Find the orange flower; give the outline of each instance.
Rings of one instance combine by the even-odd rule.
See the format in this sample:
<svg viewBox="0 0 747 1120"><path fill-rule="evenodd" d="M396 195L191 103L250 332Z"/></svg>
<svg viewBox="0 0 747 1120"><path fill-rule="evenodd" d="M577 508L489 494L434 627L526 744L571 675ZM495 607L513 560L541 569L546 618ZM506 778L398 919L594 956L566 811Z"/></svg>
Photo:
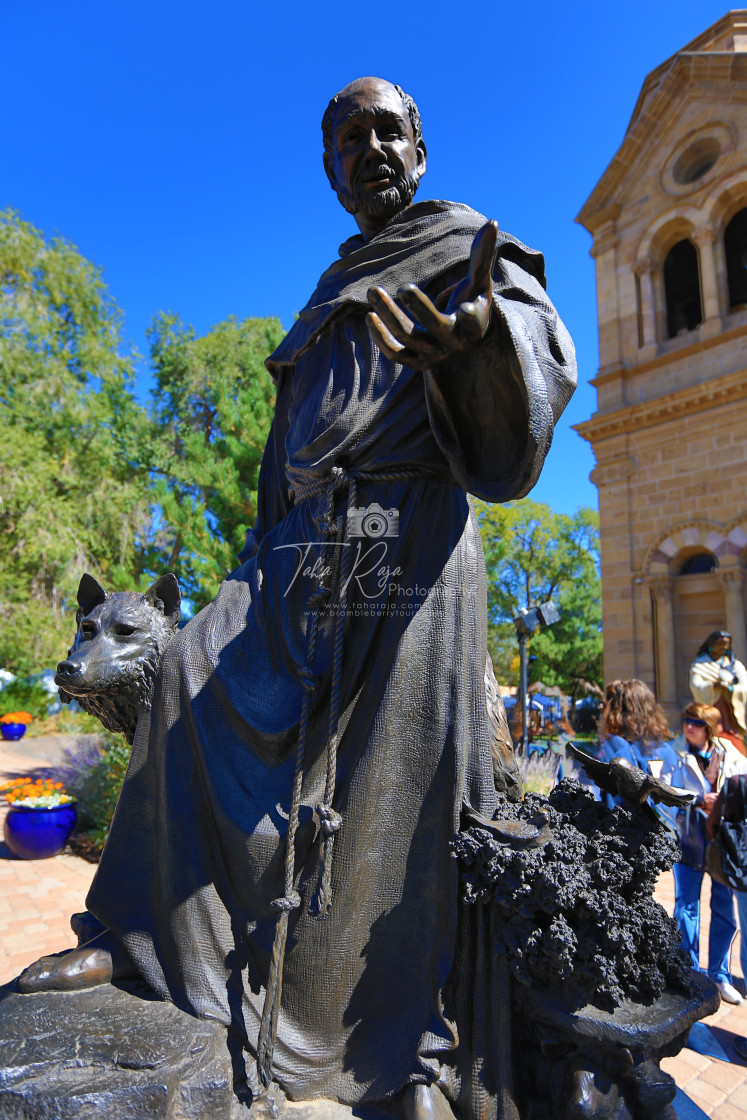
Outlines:
<svg viewBox="0 0 747 1120"><path fill-rule="evenodd" d="M52 803L49 808L75 800L64 792L63 782L55 782L53 778L39 778L33 779L29 776L10 780L0 784L0 796L4 797L7 803L12 806L17 802L22 803L28 801L31 806L44 807L39 804L42 799L51 799Z"/></svg>
<svg viewBox="0 0 747 1120"><path fill-rule="evenodd" d="M28 712L21 711L4 714L0 719L0 723L14 723L29 724L34 719Z"/></svg>

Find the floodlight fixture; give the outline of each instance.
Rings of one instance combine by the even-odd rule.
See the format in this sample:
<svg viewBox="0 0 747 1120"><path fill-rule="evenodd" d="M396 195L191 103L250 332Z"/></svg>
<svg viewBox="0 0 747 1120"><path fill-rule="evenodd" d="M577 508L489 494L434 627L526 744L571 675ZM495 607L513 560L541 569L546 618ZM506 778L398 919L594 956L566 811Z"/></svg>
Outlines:
<svg viewBox="0 0 747 1120"><path fill-rule="evenodd" d="M520 651L520 676L519 691L522 715L522 736L518 749L519 753L526 753L529 745L528 675L527 640L541 629L552 625L560 620L560 613L551 599L539 606L532 608L523 608L513 621L518 636Z"/></svg>
<svg viewBox="0 0 747 1120"><path fill-rule="evenodd" d="M560 614L551 599L541 605L530 609L522 608L519 615L514 618L513 623L518 635L530 636L541 628L550 626L560 620Z"/></svg>

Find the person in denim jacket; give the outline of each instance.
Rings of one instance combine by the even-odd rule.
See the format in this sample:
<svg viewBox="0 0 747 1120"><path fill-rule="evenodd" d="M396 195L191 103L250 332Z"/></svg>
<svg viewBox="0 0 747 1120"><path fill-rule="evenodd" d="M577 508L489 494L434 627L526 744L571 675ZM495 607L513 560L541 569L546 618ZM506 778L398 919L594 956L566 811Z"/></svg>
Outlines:
<svg viewBox="0 0 747 1120"><path fill-rule="evenodd" d="M719 738L720 714L716 708L693 702L683 712L683 733L672 743L674 759L666 761L659 776L673 786L696 794L695 800L687 808L667 810L678 832L682 853L680 862L674 865L675 891L675 918L681 931L683 947L690 953L695 968L699 968L699 938L700 896L705 867L706 833L708 818L715 806L719 792L730 776L747 772L747 761L728 740ZM742 1002L742 997L733 984L729 968L730 949L737 928L734 910L733 891L712 879L711 886L711 915L707 974L716 983L724 1000L737 1004Z"/></svg>
<svg viewBox="0 0 747 1120"><path fill-rule="evenodd" d="M661 766L650 767L654 761L672 768L678 758L666 740L670 737L666 717L648 686L639 679L625 681L615 680L606 685L602 721L602 739L596 758L607 763L616 757L622 757L646 772L658 777ZM600 792L600 797L610 809L624 803L622 798ZM661 813L663 807L655 806L656 813Z"/></svg>

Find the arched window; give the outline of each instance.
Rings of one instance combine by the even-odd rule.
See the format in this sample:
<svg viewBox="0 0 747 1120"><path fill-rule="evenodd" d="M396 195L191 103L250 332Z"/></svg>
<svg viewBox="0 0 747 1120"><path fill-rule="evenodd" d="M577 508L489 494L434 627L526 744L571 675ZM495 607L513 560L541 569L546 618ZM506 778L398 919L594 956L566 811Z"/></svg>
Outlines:
<svg viewBox="0 0 747 1120"><path fill-rule="evenodd" d="M734 311L747 303L747 208L738 212L729 223L725 230L724 241L727 269L730 308Z"/></svg>
<svg viewBox="0 0 747 1120"><path fill-rule="evenodd" d="M708 552L698 552L686 558L681 565L677 574L681 575L704 574L712 571L716 569L718 565L717 558Z"/></svg>
<svg viewBox="0 0 747 1120"><path fill-rule="evenodd" d="M669 339L693 330L702 320L702 313L697 250L690 240L685 239L674 245L667 255L663 271L666 298L667 320L667 332Z"/></svg>

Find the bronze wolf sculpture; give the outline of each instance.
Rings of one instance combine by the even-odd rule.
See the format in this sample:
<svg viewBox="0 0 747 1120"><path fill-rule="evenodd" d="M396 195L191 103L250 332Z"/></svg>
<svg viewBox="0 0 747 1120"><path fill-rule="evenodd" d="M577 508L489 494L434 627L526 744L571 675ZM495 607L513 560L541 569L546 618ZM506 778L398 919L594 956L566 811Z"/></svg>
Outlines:
<svg viewBox="0 0 747 1120"><path fill-rule="evenodd" d="M67 658L58 664L55 679L61 700L66 703L76 700L82 708L98 718L107 730L122 733L131 745L140 711L150 706L155 676L165 648L177 629L180 615L181 595L176 577L172 574L162 576L143 594L128 591L107 593L91 575L83 574L78 591L77 631Z"/></svg>

